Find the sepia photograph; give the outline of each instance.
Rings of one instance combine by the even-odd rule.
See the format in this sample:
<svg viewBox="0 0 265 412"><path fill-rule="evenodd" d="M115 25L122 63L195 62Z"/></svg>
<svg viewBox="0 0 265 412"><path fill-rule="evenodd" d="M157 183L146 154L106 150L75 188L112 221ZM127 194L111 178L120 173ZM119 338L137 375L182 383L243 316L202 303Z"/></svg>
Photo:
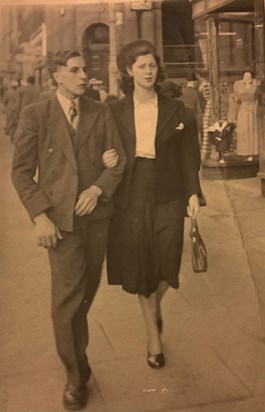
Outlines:
<svg viewBox="0 0 265 412"><path fill-rule="evenodd" d="M56 412L73 411L96 412L265 412L265 0L0 0L0 222L0 412Z"/></svg>

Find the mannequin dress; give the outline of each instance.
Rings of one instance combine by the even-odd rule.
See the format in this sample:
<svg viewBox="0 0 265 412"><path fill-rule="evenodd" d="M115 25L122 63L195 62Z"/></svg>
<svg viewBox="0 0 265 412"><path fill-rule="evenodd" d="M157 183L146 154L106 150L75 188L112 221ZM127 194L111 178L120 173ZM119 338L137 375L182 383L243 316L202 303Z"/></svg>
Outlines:
<svg viewBox="0 0 265 412"><path fill-rule="evenodd" d="M233 92L237 99L239 104L239 108L237 118L237 154L243 156L250 156L258 154L258 136L257 113L257 94L259 83L254 79L253 79L250 73L245 73L243 79L235 82L234 87L234 92Z"/></svg>

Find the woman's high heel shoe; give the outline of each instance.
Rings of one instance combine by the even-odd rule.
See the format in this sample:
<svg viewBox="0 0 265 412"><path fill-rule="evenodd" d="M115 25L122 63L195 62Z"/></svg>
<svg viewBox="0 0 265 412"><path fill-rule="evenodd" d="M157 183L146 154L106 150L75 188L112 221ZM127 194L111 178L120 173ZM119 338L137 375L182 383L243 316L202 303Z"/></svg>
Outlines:
<svg viewBox="0 0 265 412"><path fill-rule="evenodd" d="M148 354L147 361L148 365L152 368L158 369L164 367L166 362L164 354L162 352L156 355L152 355L148 350Z"/></svg>

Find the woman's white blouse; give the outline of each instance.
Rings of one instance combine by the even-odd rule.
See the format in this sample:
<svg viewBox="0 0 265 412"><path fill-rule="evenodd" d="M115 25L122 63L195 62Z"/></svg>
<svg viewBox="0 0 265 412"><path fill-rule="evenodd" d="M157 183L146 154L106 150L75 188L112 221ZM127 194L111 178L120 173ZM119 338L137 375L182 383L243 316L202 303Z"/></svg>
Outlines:
<svg viewBox="0 0 265 412"><path fill-rule="evenodd" d="M157 124L158 116L158 99L156 94L154 98L147 101L141 101L137 100L134 95L134 116L136 136L136 150L135 157L141 157L153 159L156 157L155 146L155 140Z"/></svg>

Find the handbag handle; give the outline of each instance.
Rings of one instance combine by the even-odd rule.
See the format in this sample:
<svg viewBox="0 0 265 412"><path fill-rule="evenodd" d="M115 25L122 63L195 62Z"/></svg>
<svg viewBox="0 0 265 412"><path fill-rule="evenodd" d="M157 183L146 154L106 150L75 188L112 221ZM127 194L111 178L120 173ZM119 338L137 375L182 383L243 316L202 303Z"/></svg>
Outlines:
<svg viewBox="0 0 265 412"><path fill-rule="evenodd" d="M190 229L190 236L191 238L195 238L198 232L198 225L196 217L190 217L191 224Z"/></svg>
<svg viewBox="0 0 265 412"><path fill-rule="evenodd" d="M194 272L198 273L199 272L207 272L208 264L207 257L207 253L205 245L200 234L196 217L191 217L190 238L191 236L192 246L192 263Z"/></svg>

